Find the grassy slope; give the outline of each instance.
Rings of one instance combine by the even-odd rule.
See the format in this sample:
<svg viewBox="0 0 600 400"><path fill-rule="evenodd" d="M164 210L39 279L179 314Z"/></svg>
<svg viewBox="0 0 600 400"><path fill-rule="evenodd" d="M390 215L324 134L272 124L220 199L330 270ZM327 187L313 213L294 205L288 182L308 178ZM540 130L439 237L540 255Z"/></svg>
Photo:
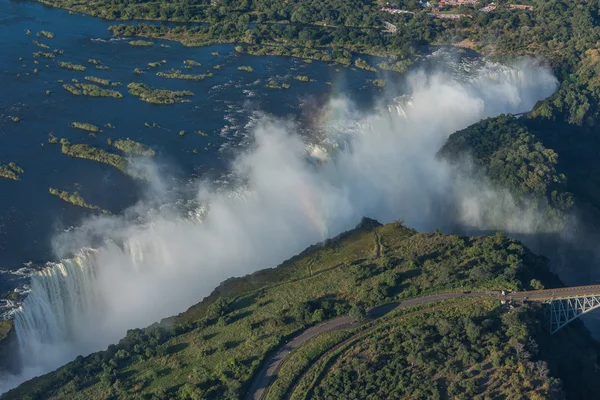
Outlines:
<svg viewBox="0 0 600 400"><path fill-rule="evenodd" d="M328 242L311 248L274 269L267 269L246 277L226 281L209 297L183 314L165 321L161 327L130 331L124 340L105 351L77 360L54 372L28 382L6 395L6 399L36 398L34 393L42 393L43 397L71 399L139 398L238 398L267 354L290 335L321 319L347 313L352 304L369 306L440 290L459 290L478 288L529 288L528 282L535 276L546 282L556 283L547 271L544 259L534 255L517 242L501 235L472 238L417 232L397 224L380 225L367 220L359 228Z"/></svg>

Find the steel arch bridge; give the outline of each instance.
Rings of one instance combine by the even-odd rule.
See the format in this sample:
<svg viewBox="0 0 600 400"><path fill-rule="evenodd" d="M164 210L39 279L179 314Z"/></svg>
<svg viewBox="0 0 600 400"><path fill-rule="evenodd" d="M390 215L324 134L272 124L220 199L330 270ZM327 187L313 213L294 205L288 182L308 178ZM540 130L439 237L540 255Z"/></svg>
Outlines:
<svg viewBox="0 0 600 400"><path fill-rule="evenodd" d="M547 301L548 306L547 315L550 333L553 334L572 321L576 319L580 316L593 310L600 308L600 295L589 295L587 296L580 296L563 298L559 298Z"/></svg>
<svg viewBox="0 0 600 400"><path fill-rule="evenodd" d="M548 323L548 327L551 334L555 333L568 324L582 315L594 310L600 308L600 285L594 285L592 286L581 286L541 290L531 291L516 293L512 293L506 296L513 300L542 302L547 304L547 308L546 312Z"/></svg>

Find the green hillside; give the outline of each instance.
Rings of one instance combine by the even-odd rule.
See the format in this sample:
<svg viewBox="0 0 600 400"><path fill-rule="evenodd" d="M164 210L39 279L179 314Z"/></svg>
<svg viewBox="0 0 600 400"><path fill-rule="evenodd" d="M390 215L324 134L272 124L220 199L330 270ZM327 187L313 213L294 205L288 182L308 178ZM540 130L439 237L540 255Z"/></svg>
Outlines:
<svg viewBox="0 0 600 400"><path fill-rule="evenodd" d="M491 289L522 290L560 284L548 271L545 258L534 255L521 244L500 234L486 237L466 237L417 232L398 223L383 225L366 218L356 229L312 247L278 267L224 282L213 294L184 313L145 330L131 330L120 343L87 357L80 357L56 371L30 381L7 393L3 399L242 399L266 357L288 339L311 325L349 313L358 321L368 307L437 292L460 292ZM426 306L398 310L349 330L318 335L298 348L284 362L267 398L380 398L384 396L415 398L493 398L502 392L502 398L549 398L564 390L573 398L596 398L600 393L596 348L585 330L578 322L551 337L546 332L539 306L517 306L516 310L490 297L447 300ZM585 367L587 376L576 373Z"/></svg>

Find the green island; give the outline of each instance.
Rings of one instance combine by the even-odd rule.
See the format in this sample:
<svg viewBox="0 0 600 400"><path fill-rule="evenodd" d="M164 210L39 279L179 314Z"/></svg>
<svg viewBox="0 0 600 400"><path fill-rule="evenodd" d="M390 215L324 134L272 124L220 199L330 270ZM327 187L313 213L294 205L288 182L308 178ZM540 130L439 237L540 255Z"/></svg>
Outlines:
<svg viewBox="0 0 600 400"><path fill-rule="evenodd" d="M374 72L376 71L376 69L368 64L367 61L364 60L360 58L357 58L355 61L354 65L358 68Z"/></svg>
<svg viewBox="0 0 600 400"><path fill-rule="evenodd" d="M100 84L105 86L109 86L111 85L111 81L107 79L104 79L92 76L86 76L84 79L88 81Z"/></svg>
<svg viewBox="0 0 600 400"><path fill-rule="evenodd" d="M39 51L34 53L33 54L34 59L41 58L39 57L44 57L49 59L53 59L55 58L55 54L46 52Z"/></svg>
<svg viewBox="0 0 600 400"><path fill-rule="evenodd" d="M61 144L61 149L62 153L70 157L86 159L109 165L134 178L139 179L146 179L143 174L138 173L129 169L127 159L120 155L108 152L104 150L85 144L72 144L67 140L63 138L60 142Z"/></svg>
<svg viewBox="0 0 600 400"><path fill-rule="evenodd" d="M165 89L156 89L152 88L147 85L138 83L131 83L127 86L129 93L140 98L140 100L155 104L172 104L185 101L184 97L195 95L190 91L173 91Z"/></svg>
<svg viewBox="0 0 600 400"><path fill-rule="evenodd" d="M89 132L96 133L101 132L100 128L92 124L88 123L76 122L72 122L70 126L73 128L80 129Z"/></svg>
<svg viewBox="0 0 600 400"><path fill-rule="evenodd" d="M424 399L461 398L517 398L542 399L566 391L576 398L597 398L600 394L600 381L577 373L585 368L593 377L597 348L581 323L572 323L553 336L541 324L544 309L537 303L507 305L490 295L477 298L461 297L390 311L377 318L365 319L368 308L441 292L467 293L502 287L518 291L560 284L548 270L547 259L535 255L520 243L503 235L472 237L417 232L398 223L383 225L365 218L355 229L309 248L275 268L262 270L244 277L227 279L209 296L185 312L147 328L129 330L123 340L103 351L79 358L55 371L29 381L4 395L6 400L21 399L38 392L55 399L143 398L160 399L245 398L264 361L291 338L306 329L327 320L345 316L355 323L344 330L314 336L285 357L265 399L397 398L410 397Z"/></svg>
<svg viewBox="0 0 600 400"><path fill-rule="evenodd" d="M184 65L191 66L195 66L200 67L202 64L196 61L192 60L184 60Z"/></svg>
<svg viewBox="0 0 600 400"><path fill-rule="evenodd" d="M374 80L370 80L366 81L368 82L374 86L379 87L385 87L386 85L386 81L383 79L372 79Z"/></svg>
<svg viewBox="0 0 600 400"><path fill-rule="evenodd" d="M243 71L249 72L253 72L255 70L250 66L240 66L239 65L238 70Z"/></svg>
<svg viewBox="0 0 600 400"><path fill-rule="evenodd" d="M37 33L36 34L37 37L42 37L42 36L49 39L54 39L55 36L54 33L47 31L43 30Z"/></svg>
<svg viewBox="0 0 600 400"><path fill-rule="evenodd" d="M47 49L51 48L49 46L36 40L31 41L37 46L41 48Z"/></svg>
<svg viewBox="0 0 600 400"><path fill-rule="evenodd" d="M308 76L300 75L299 75L294 78L294 79L302 82L315 82L315 80L310 78Z"/></svg>
<svg viewBox="0 0 600 400"><path fill-rule="evenodd" d="M20 176L24 173L23 169L18 166L15 162L10 162L7 164L0 164L0 177L3 178L13 180L20 180Z"/></svg>
<svg viewBox="0 0 600 400"><path fill-rule="evenodd" d="M213 73L201 74L183 74L180 70L172 69L167 72L157 72L156 75L162 77L169 79L195 80L199 81L203 80L207 78L213 78Z"/></svg>
<svg viewBox="0 0 600 400"><path fill-rule="evenodd" d="M125 153L136 155L147 156L155 156L155 151L149 147L133 140L127 138L124 140L120 140L112 141L111 144L112 146Z"/></svg>
<svg viewBox="0 0 600 400"><path fill-rule="evenodd" d="M264 86L270 89L287 89L291 87L291 85L287 83L283 83L280 85L277 81L273 80L269 80L269 82Z"/></svg>
<svg viewBox="0 0 600 400"><path fill-rule="evenodd" d="M87 68L85 66L76 64L72 64L71 62L62 62L62 60L59 64L60 67L63 68L76 71L85 72Z"/></svg>
<svg viewBox="0 0 600 400"><path fill-rule="evenodd" d="M121 99L124 97L123 94L117 91L102 88L96 85L90 84L75 83L74 85L68 84L63 84L63 88L73 94L79 96L81 95L93 97L111 97Z"/></svg>
<svg viewBox="0 0 600 400"><path fill-rule="evenodd" d="M89 204L76 192L71 193L66 191L61 191L57 189L50 187L49 192L51 195L59 197L62 200L66 202L79 207L86 208L91 210L98 211L104 214L110 215L111 213L110 211L103 209L98 206Z"/></svg>
<svg viewBox="0 0 600 400"><path fill-rule="evenodd" d="M136 47L153 47L154 45L154 43L149 41L141 40L134 40L136 41L131 41L130 40L129 45Z"/></svg>

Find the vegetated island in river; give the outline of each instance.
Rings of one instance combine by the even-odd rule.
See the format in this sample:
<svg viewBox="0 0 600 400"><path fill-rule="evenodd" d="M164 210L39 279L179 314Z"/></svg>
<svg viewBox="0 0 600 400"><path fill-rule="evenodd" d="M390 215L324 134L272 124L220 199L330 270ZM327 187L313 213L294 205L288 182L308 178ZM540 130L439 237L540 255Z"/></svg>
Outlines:
<svg viewBox="0 0 600 400"><path fill-rule="evenodd" d="M110 215L111 213L110 211L103 209L98 206L87 203L77 192L70 193L66 191L61 191L57 189L50 187L49 189L49 193L60 198L62 200L66 202L79 207L86 208L91 210L98 211L104 214Z"/></svg>
<svg viewBox="0 0 600 400"><path fill-rule="evenodd" d="M20 180L20 176L24 173L23 169L18 166L15 162L10 162L7 164L0 164L0 177L3 178L13 180Z"/></svg>
<svg viewBox="0 0 600 400"><path fill-rule="evenodd" d="M62 153L72 157L86 159L106 164L114 167L126 174L134 178L141 179L148 179L141 173L139 173L131 169L126 158L120 155L107 152L107 151L84 144L71 144L67 139L61 139L62 149Z"/></svg>
<svg viewBox="0 0 600 400"><path fill-rule="evenodd" d="M182 102L189 101L182 98L188 96L192 96L195 94L190 91L173 91L165 89L154 89L147 85L139 83L130 83L127 87L130 94L138 97L143 101L155 104L173 104L177 102Z"/></svg>
<svg viewBox="0 0 600 400"><path fill-rule="evenodd" d="M85 80L99 84L106 86L120 86L123 85L119 82L114 82L107 79L104 79L92 76L88 76L84 77Z"/></svg>
<svg viewBox="0 0 600 400"><path fill-rule="evenodd" d="M75 400L108 398L193 399L241 399L251 395L252 383L269 357L305 329L343 315L349 321L340 333L317 335L287 355L270 385L266 399L275 400L370 398L500 398L551 399L551 394L567 392L571 397L592 399L600 397L600 371L597 367L597 348L581 323L568 324L560 334L552 335L542 326L543 306L536 303L507 305L492 296L443 300L387 312L384 316L364 321L367 309L400 301L442 292L483 292L490 289L523 290L561 284L549 271L546 258L534 255L520 243L503 235L472 237L417 232L398 223L383 225L365 218L355 229L309 248L275 268L262 270L241 278L231 278L222 283L212 294L185 312L146 329L130 329L124 339L105 350L75 360L53 372L27 382L5 395L5 400L23 399L38 392L49 398Z"/></svg>
<svg viewBox="0 0 600 400"><path fill-rule="evenodd" d="M77 71L84 72L88 69L85 66L81 65L74 64L70 62L62 62L62 60L59 64L60 67L63 68Z"/></svg>
<svg viewBox="0 0 600 400"><path fill-rule="evenodd" d="M136 41L131 41L130 40L129 45L136 47L153 47L154 45L154 43L149 41L141 40L134 40Z"/></svg>
<svg viewBox="0 0 600 400"><path fill-rule="evenodd" d="M212 78L214 73L200 74L185 74L176 69L172 69L166 72L157 72L156 75L160 77L171 79L194 80L203 80L207 78Z"/></svg>
<svg viewBox="0 0 600 400"><path fill-rule="evenodd" d="M71 125L72 128L80 129L88 132L95 133L101 132L101 129L93 124L80 122L72 122Z"/></svg>
<svg viewBox="0 0 600 400"><path fill-rule="evenodd" d="M124 97L123 94L117 91L100 87L96 85L90 84L76 83L74 84L64 84L63 88L73 94L78 96L82 95L92 97L111 97L121 99Z"/></svg>
<svg viewBox="0 0 600 400"><path fill-rule="evenodd" d="M141 143L132 140L128 138L127 139L113 141L109 139L109 145L110 145L125 153L132 154L132 155L149 156L153 157L156 153L153 149Z"/></svg>

